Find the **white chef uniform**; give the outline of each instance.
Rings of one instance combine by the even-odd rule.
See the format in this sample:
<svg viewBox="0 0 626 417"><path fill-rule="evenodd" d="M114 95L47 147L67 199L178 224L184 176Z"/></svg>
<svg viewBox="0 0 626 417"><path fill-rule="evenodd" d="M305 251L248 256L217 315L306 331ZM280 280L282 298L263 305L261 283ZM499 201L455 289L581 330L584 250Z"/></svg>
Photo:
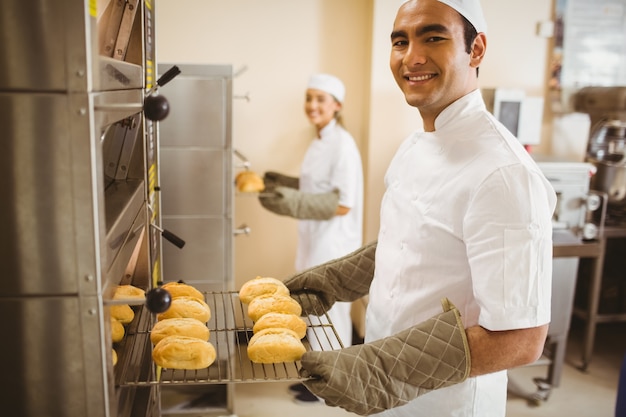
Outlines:
<svg viewBox="0 0 626 417"><path fill-rule="evenodd" d="M485 108L480 92L476 90L455 102L443 111L435 121L435 132L416 132L401 144L385 175L386 190L381 206L381 222L376 257L376 268L367 312L366 342L397 333L441 312L440 300L446 296L459 308L465 327L480 325L493 331L534 327L548 323L550 319L552 252L551 218L556 202L554 190L521 144ZM461 416L500 417L505 415L507 377L505 371L466 380L462 383L426 394L404 406L381 413L385 416Z"/></svg>
<svg viewBox="0 0 626 417"><path fill-rule="evenodd" d="M334 119L320 131L320 138L313 140L308 148L301 166L300 179L300 191L308 193L326 193L335 189L339 190L339 205L349 207L350 211L345 215L335 216L328 220L300 220L298 224L298 245L296 259L296 269L300 271L343 256L359 248L362 244L363 198L363 177L360 153L352 136ZM341 302L334 305L328 313L345 347L350 346L352 337L352 325L350 317L350 303ZM317 335L309 330L309 340L314 349L319 349L320 345L325 349L341 347L335 343L329 346L327 337L320 331ZM313 324L319 324L321 319L312 315L311 320Z"/></svg>

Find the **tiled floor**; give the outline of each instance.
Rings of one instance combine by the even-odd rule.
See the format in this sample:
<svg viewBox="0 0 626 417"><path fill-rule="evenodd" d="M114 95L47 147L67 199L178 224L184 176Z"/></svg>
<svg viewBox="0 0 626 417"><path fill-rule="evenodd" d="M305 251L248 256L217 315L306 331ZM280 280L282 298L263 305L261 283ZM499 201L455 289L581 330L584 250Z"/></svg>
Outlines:
<svg viewBox="0 0 626 417"><path fill-rule="evenodd" d="M582 336L581 325L574 320L571 329L566 358L560 386L551 390L549 398L537 406L530 405L528 401L513 394L509 395L507 417L582 417L597 416L610 417L614 415L619 368L626 352L626 323L606 323L598 326L594 354L586 372L580 371L577 367L580 363L580 348ZM238 417L266 417L287 416L310 417L329 417L355 415L336 408L320 405L301 405L293 402L293 397L288 391L288 383L280 382L240 384L235 387L235 402L234 411ZM547 373L547 365L520 368L510 372L511 381L530 393L537 389L532 381L534 377L545 377Z"/></svg>

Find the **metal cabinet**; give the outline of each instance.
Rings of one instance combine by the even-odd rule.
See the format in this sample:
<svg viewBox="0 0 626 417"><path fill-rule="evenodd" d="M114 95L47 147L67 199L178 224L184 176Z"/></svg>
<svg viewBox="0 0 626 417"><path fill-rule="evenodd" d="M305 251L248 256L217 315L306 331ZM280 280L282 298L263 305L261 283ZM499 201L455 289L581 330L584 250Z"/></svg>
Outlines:
<svg viewBox="0 0 626 417"><path fill-rule="evenodd" d="M99 417L154 414L158 407L158 387L138 388L121 386L116 382L122 370L129 376L153 372L150 361L144 359L151 349L142 331L149 325L150 315L140 306L135 308L136 320L127 327L127 341L116 347L120 362L114 367L109 305L117 284L130 282L147 290L159 276L159 238L151 232L150 223L159 221L155 176L148 175L158 171L156 124L143 118L143 100L153 83L154 48L153 1L61 0L6 0L0 9L0 118L4 148L0 155L0 188L3 194L0 206L0 249L5 277L0 285L0 312L7 318L1 327L5 338L0 349L0 364L4 371L0 381L0 408L20 416L54 416Z"/></svg>

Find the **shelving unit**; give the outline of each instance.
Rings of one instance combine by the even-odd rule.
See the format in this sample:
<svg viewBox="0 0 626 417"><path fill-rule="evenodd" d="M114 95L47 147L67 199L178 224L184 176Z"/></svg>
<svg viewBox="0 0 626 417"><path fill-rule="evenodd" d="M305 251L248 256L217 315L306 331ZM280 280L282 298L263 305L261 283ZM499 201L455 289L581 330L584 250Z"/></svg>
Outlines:
<svg viewBox="0 0 626 417"><path fill-rule="evenodd" d="M180 235L187 242L182 251L172 245L163 245L163 278L164 282L181 280L203 291L209 292L234 290L233 201L232 95L232 67L228 65L203 65L183 64L177 66L182 70L175 83L163 87L160 92L167 97L171 110L167 118L159 124L162 203L162 220L164 227ZM223 381L221 385L210 384L198 389L197 384L174 383L161 384L162 415L180 415L181 402L202 402L202 407L194 411L199 415L231 415L233 408L233 386L228 382L231 376L228 365L219 368L218 379ZM232 332L217 331L212 337L221 347L234 344ZM223 328L233 328L234 316L225 311ZM230 351L222 349L218 360L228 364ZM162 74L174 64L159 63L158 73ZM208 398L210 405L197 399Z"/></svg>

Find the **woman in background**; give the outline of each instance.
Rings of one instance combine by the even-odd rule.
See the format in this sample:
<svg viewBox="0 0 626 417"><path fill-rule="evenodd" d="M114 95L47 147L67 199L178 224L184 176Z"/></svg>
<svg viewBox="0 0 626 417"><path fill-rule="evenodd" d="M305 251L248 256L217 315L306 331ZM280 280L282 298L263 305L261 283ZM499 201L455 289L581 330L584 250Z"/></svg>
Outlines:
<svg viewBox="0 0 626 417"><path fill-rule="evenodd" d="M337 77L327 74L314 74L307 85L304 109L309 120L316 130L316 136L309 145L300 169L300 177L291 177L275 172L266 172L264 178L266 190L259 198L262 205L272 212L298 219L298 242L295 269L301 271L347 254L362 246L363 198L363 178L361 157L353 137L340 123L340 112L345 96L345 86ZM327 312L345 348L352 344L352 323L350 315L351 304L342 302L335 305ZM329 343L323 331L316 332L309 329L308 338L314 350L338 349L338 345ZM301 384L289 387L297 393L296 400L308 402L320 401ZM312 324L320 323L321 318L311 316Z"/></svg>

